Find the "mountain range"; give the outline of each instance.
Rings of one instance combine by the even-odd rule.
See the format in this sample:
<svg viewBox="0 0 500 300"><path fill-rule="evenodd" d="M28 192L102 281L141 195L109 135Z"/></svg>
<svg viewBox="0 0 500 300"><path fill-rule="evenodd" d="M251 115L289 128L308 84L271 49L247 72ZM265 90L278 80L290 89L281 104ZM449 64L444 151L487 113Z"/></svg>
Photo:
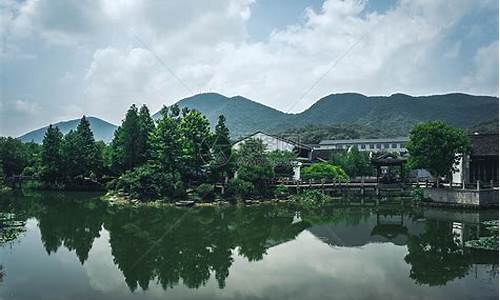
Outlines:
<svg viewBox="0 0 500 300"><path fill-rule="evenodd" d="M498 98L489 96L479 96L457 93L427 96L411 96L403 94L394 94L390 96L367 96L355 93L332 94L320 99L305 111L295 114L285 113L241 96L228 97L215 93L203 93L177 101L179 106L198 110L206 116L210 122L214 126L220 113L225 116L227 125L233 137L237 137L252 133L258 130L276 133L311 125L318 126L325 126L337 124L358 124L374 128L390 135L396 135L407 134L412 125L418 122L430 120L441 120L458 127L469 128L481 123L498 119ZM95 117L90 117L89 121L97 139L109 142L117 126ZM25 134L18 138L24 141L30 141L41 142L47 126ZM64 133L77 126L79 119L54 124ZM154 119L159 119L159 111L153 115Z"/></svg>
<svg viewBox="0 0 500 300"><path fill-rule="evenodd" d="M90 116L91 117L87 117L96 140L101 140L107 142L111 141L113 137L114 132L118 126L103 120L99 118ZM48 127L46 126L41 128L31 131L17 138L25 142L30 142L41 143ZM57 126L63 134L67 134L71 130L75 130L80 122L80 119L73 119L75 120L63 121L51 125Z"/></svg>

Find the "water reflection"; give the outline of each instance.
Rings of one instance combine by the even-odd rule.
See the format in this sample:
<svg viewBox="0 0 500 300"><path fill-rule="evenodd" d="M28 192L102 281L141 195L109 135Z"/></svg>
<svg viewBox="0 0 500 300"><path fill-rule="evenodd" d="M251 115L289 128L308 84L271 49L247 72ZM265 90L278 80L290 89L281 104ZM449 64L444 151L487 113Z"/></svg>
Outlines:
<svg viewBox="0 0 500 300"><path fill-rule="evenodd" d="M498 252L472 251L462 246L464 241L476 238L483 233L478 221L498 218L496 212L463 212L405 207L398 204L373 207L335 207L314 211L299 211L283 205L272 206L180 209L169 207L142 207L138 208L110 207L88 194L36 194L29 197L22 196L0 200L1 211L12 213L23 222L33 217L37 220L42 244L49 256L63 248L75 253L82 265L88 260L90 250L104 227L107 232L114 264L122 273L130 291L149 289L151 282L156 282L164 289L171 289L181 284L192 289L197 289L207 284L212 276L221 290L225 287L236 257L241 257L250 262L257 262L263 259L269 249L296 239L299 234L307 232L333 248L357 248L376 243L387 243L408 248L403 262L409 266L409 276L417 285L438 286L466 276L478 264L491 266L490 276L495 279L498 274Z"/></svg>

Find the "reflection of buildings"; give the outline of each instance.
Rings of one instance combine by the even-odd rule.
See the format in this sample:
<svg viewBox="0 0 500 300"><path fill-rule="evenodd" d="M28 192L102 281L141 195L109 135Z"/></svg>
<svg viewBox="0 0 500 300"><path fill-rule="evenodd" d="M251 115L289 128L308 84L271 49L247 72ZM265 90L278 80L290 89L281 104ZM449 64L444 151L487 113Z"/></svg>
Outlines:
<svg viewBox="0 0 500 300"><path fill-rule="evenodd" d="M332 225L314 225L308 229L311 233L326 243L332 246L353 247L357 247L372 243L384 243L389 242L398 245L406 245L409 235L418 235L424 231L424 222L414 222L412 217L403 213L395 214L389 214L388 212L380 211L370 215L366 220L357 224L344 224L344 223Z"/></svg>

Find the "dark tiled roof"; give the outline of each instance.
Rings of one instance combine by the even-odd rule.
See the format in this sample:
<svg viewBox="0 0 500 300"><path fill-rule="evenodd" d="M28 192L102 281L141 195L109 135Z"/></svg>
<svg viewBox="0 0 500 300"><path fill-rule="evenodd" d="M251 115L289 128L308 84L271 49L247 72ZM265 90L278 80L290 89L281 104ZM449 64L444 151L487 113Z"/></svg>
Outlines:
<svg viewBox="0 0 500 300"><path fill-rule="evenodd" d="M498 156L499 154L499 134L480 134L478 135L470 135L472 146L472 150L471 155L486 156L491 156L489 155Z"/></svg>

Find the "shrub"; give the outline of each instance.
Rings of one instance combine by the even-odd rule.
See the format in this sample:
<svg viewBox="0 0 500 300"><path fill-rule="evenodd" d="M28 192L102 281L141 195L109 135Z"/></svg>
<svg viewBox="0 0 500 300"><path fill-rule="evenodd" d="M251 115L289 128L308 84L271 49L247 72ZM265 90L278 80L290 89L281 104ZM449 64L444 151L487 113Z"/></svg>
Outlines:
<svg viewBox="0 0 500 300"><path fill-rule="evenodd" d="M285 185L281 184L279 185L277 185L274 190L274 194L277 198L282 199L289 195L288 189Z"/></svg>
<svg viewBox="0 0 500 300"><path fill-rule="evenodd" d="M417 186L411 190L411 195L414 199L415 201L420 202L424 201L425 200L424 193L423 189L421 187Z"/></svg>
<svg viewBox="0 0 500 300"><path fill-rule="evenodd" d="M346 173L345 173L343 169L335 165L328 163L317 163L303 169L302 176L303 179L347 179L348 177Z"/></svg>
<svg viewBox="0 0 500 300"><path fill-rule="evenodd" d="M205 200L212 200L214 197L214 186L210 184L207 184L203 183L205 184L200 184L196 189L196 193L200 199Z"/></svg>
<svg viewBox="0 0 500 300"><path fill-rule="evenodd" d="M239 198L248 197L252 194L254 189L254 185L250 182L237 178L230 179L227 185L226 194L227 197L237 197Z"/></svg>
<svg viewBox="0 0 500 300"><path fill-rule="evenodd" d="M163 196L171 196L176 197L177 195L178 189L183 190L185 189L179 184L174 184L171 179L170 174L163 172L157 167L152 165L147 164L142 166L137 167L132 170L126 172L116 180L111 181L108 185L108 187L114 187L114 190L128 193L131 197L143 200L157 199Z"/></svg>
<svg viewBox="0 0 500 300"><path fill-rule="evenodd" d="M309 190L294 196L293 199L297 205L298 205L303 208L308 209L320 208L322 206L327 202L331 200L331 197L318 190Z"/></svg>

